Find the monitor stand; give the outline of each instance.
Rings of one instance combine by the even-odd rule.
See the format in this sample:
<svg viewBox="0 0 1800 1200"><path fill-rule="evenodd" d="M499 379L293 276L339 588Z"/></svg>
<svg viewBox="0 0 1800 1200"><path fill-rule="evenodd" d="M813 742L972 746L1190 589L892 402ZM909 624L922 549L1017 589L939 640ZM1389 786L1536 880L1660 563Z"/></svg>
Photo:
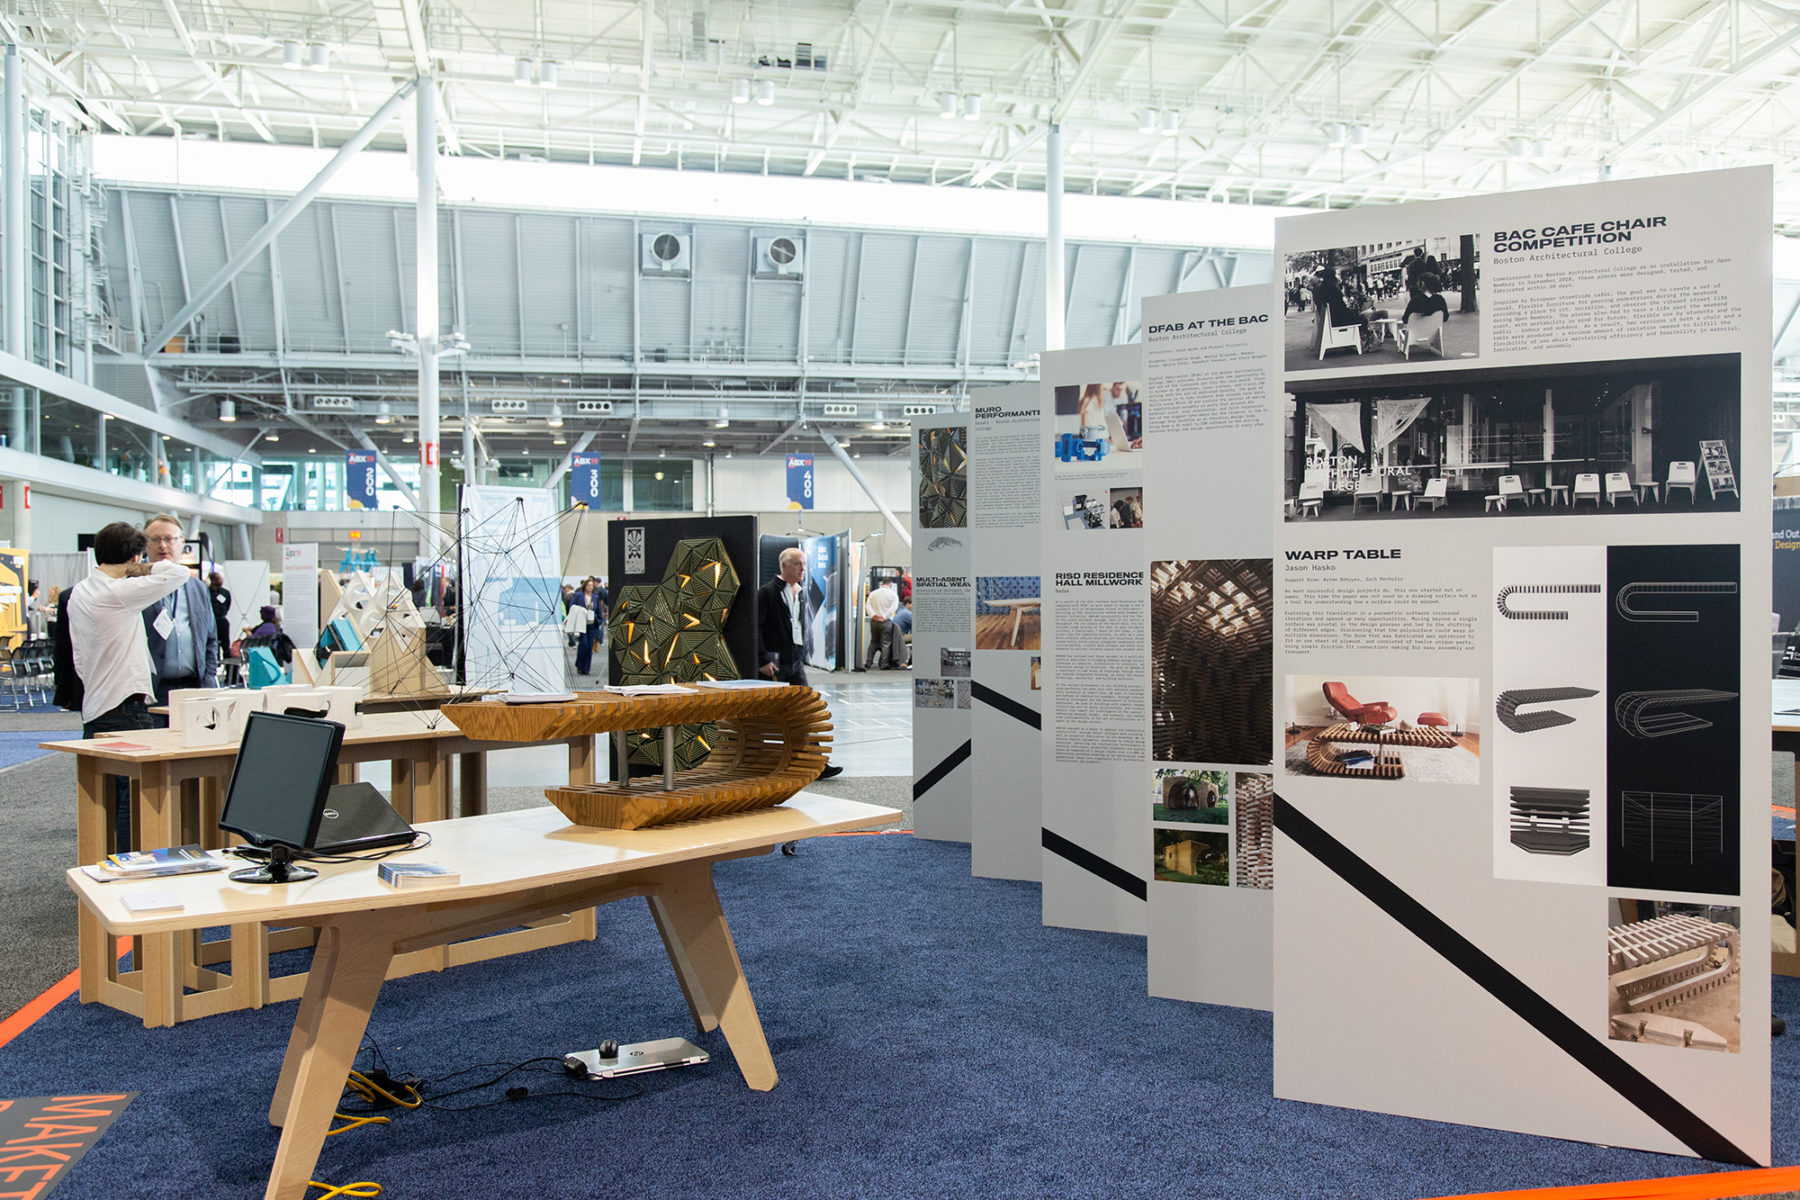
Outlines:
<svg viewBox="0 0 1800 1200"><path fill-rule="evenodd" d="M295 863L292 857L292 848L278 844L268 848L269 860L266 865L241 869L230 873L228 878L237 882L260 884L283 884L316 878L318 873L315 869Z"/></svg>

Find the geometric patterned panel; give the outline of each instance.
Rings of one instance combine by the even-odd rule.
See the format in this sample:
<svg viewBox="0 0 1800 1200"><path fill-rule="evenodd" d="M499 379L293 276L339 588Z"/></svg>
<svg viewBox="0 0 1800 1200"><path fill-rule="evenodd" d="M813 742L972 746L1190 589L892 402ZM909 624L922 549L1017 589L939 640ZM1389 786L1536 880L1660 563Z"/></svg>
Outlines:
<svg viewBox="0 0 1800 1200"><path fill-rule="evenodd" d="M967 479L966 426L919 430L917 449L920 467L918 510L921 528L960 528L966 525L966 499Z"/></svg>
<svg viewBox="0 0 1800 1200"><path fill-rule="evenodd" d="M1271 598L1272 560L1168 560L1153 563L1151 574L1153 756L1155 760L1231 764L1263 764L1273 760L1273 657Z"/></svg>

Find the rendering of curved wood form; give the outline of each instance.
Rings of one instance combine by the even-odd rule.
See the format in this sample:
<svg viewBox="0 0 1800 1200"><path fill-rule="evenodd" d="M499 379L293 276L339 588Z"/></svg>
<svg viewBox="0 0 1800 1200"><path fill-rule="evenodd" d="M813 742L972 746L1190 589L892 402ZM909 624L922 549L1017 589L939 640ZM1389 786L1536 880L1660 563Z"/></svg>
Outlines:
<svg viewBox="0 0 1800 1200"><path fill-rule="evenodd" d="M633 788L628 778L609 783L559 785L545 789L545 795L573 824L628 829L771 807L781 803L815 780L827 764L831 738L830 712L820 694L808 687L788 686L737 690L696 688L691 693L630 696L586 691L571 702L523 705L489 702L446 705L442 711L461 729L475 738L515 741L547 741L593 734L613 734L618 742L629 731L663 728L665 747L672 747L675 726L717 723L717 739L704 766L679 773L665 766L661 789L646 781Z"/></svg>
<svg viewBox="0 0 1800 1200"><path fill-rule="evenodd" d="M1619 615L1630 621L1644 623L1698 623L1700 614L1696 610L1655 608L1641 610L1632 603L1634 597L1693 595L1734 595L1739 591L1736 582L1701 581L1697 582L1643 582L1627 584L1620 588L1615 598L1615 607Z"/></svg>
<svg viewBox="0 0 1800 1200"><path fill-rule="evenodd" d="M1618 842L1623 848L1651 862L1693 865L1716 859L1725 852L1723 796L1626 790L1621 792L1621 825Z"/></svg>
<svg viewBox="0 0 1800 1200"><path fill-rule="evenodd" d="M1439 728L1421 727L1405 730L1378 731L1363 729L1352 723L1344 722L1327 727L1318 737L1326 742L1367 743L1392 746L1412 746L1439 749L1456 748L1457 741Z"/></svg>
<svg viewBox="0 0 1800 1200"><path fill-rule="evenodd" d="M1517 713L1518 708L1522 706L1593 697L1598 694L1597 690L1575 687L1520 689L1503 691L1496 697L1496 712L1499 719L1508 729L1518 733L1536 732L1574 723L1575 718L1557 710Z"/></svg>
<svg viewBox="0 0 1800 1200"><path fill-rule="evenodd" d="M1615 720L1621 729L1637 739L1648 739L1711 728L1711 722L1682 710L1678 706L1719 703L1736 698L1736 693L1707 689L1628 691L1617 697L1614 706Z"/></svg>
<svg viewBox="0 0 1800 1200"><path fill-rule="evenodd" d="M1526 852L1539 855L1572 856L1589 848L1589 791L1582 789L1511 787L1510 791L1510 842Z"/></svg>
<svg viewBox="0 0 1800 1200"><path fill-rule="evenodd" d="M1397 755L1387 754L1378 746L1372 764L1364 766L1352 766L1340 761L1338 755L1330 747L1330 739L1324 733L1308 742L1305 755L1308 766L1320 775L1351 778L1397 779L1404 777L1404 767ZM1348 728L1334 725L1333 729Z"/></svg>
<svg viewBox="0 0 1800 1200"><path fill-rule="evenodd" d="M1647 967L1657 967L1653 972L1613 984L1630 1013L1656 1012L1724 983L1739 973L1739 930L1734 926L1687 915L1670 915L1610 928L1608 932L1609 972L1615 975Z"/></svg>
<svg viewBox="0 0 1800 1200"><path fill-rule="evenodd" d="M1514 585L1503 588L1497 595L1497 606L1501 616L1517 620L1567 620L1570 616L1566 610L1547 609L1518 611L1509 607L1508 598L1518 595L1598 594L1602 589L1600 584L1568 584L1564 585Z"/></svg>

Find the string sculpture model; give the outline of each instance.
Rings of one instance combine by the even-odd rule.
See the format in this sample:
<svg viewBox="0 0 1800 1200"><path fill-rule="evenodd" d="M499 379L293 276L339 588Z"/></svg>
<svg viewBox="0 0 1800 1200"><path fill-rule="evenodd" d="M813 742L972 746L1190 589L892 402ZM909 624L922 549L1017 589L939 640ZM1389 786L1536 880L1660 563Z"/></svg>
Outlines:
<svg viewBox="0 0 1800 1200"><path fill-rule="evenodd" d="M1615 720L1619 727L1636 739L1644 740L1711 728L1712 722L1682 710L1679 706L1725 702L1736 698L1737 693L1706 689L1625 692L1616 698L1613 708Z"/></svg>
<svg viewBox="0 0 1800 1200"><path fill-rule="evenodd" d="M520 705L468 702L444 706L444 714L468 735L482 740L540 741L609 733L618 737L648 730L667 730L662 743L673 744L675 728L712 730L706 765L679 773L666 766L661 790L650 781L632 785L627 772L616 782L552 786L545 795L573 824L630 829L772 807L795 795L823 771L830 751L830 713L821 696L811 688L792 686L740 690L700 686L688 693L627 696L593 691L572 702Z"/></svg>
<svg viewBox="0 0 1800 1200"><path fill-rule="evenodd" d="M1235 801L1235 847L1237 855L1236 885L1240 887L1273 890L1274 855L1273 794L1272 776L1264 774L1238 774Z"/></svg>
<svg viewBox="0 0 1800 1200"><path fill-rule="evenodd" d="M741 581L720 538L703 538L678 541L660 584L621 587L607 624L622 685L676 683L739 679L739 673L722 634ZM705 724L685 726L675 736L674 757L676 768L689 771L706 761L716 744L717 731ZM631 764L655 766L665 763L662 738L643 731L634 731L628 740Z"/></svg>
<svg viewBox="0 0 1800 1200"><path fill-rule="evenodd" d="M1536 609L1516 610L1509 606L1509 598L1515 595L1599 594L1602 589L1600 584L1569 584L1565 585L1515 585L1504 588L1498 593L1497 602L1498 610L1503 617L1518 620L1569 620L1569 614L1566 610L1548 609Z"/></svg>
<svg viewBox="0 0 1800 1200"><path fill-rule="evenodd" d="M1693 595L1736 595L1739 587L1735 582L1702 581L1698 582L1642 582L1625 584L1615 596L1615 607L1620 616L1629 621L1641 623L1697 623L1700 617L1697 610L1673 608L1640 608L1636 601L1641 597Z"/></svg>
<svg viewBox="0 0 1800 1200"><path fill-rule="evenodd" d="M1511 827L1510 842L1527 853L1540 855L1571 856L1589 849L1589 792L1585 790L1527 787L1511 787L1510 792Z"/></svg>
<svg viewBox="0 0 1800 1200"><path fill-rule="evenodd" d="M1706 992L1733 983L1740 973L1740 936L1737 927L1691 915L1675 914L1613 927L1608 931L1609 999L1611 1033L1613 1038L1719 1051L1728 1049L1727 1039L1689 1019L1658 1015Z"/></svg>
<svg viewBox="0 0 1800 1200"><path fill-rule="evenodd" d="M924 528L963 528L967 522L967 431L964 426L919 430L917 448L920 471L918 509L920 525Z"/></svg>
<svg viewBox="0 0 1800 1200"><path fill-rule="evenodd" d="M1620 845L1650 862L1695 865L1718 857L1724 853L1723 797L1714 795L1625 790L1621 794L1621 816Z"/></svg>
<svg viewBox="0 0 1800 1200"><path fill-rule="evenodd" d="M1517 711L1520 707L1568 700L1590 698L1599 694L1596 690L1576 687L1504 690L1496 697L1496 712L1499 719L1508 729L1518 733L1536 732L1574 723L1576 718L1556 710L1546 710L1522 713Z"/></svg>

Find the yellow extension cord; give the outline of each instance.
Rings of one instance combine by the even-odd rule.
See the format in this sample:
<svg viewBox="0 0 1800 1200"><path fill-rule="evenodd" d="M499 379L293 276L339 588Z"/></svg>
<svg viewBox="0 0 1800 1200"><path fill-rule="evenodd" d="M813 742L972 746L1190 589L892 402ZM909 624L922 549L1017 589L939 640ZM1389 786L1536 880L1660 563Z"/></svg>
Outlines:
<svg viewBox="0 0 1800 1200"><path fill-rule="evenodd" d="M408 1084L404 1090L412 1096L410 1100L391 1094L359 1072L351 1071L346 1086L366 1101L385 1100L400 1108L417 1109L422 1103L422 1098L415 1088ZM382 1194L381 1184L371 1181L361 1181L335 1186L310 1179L309 1187L323 1190L318 1200L331 1200L335 1197L350 1197L356 1200L369 1200ZM333 1116L346 1123L328 1131L327 1137L366 1125L391 1123L387 1116L349 1115L338 1112Z"/></svg>

